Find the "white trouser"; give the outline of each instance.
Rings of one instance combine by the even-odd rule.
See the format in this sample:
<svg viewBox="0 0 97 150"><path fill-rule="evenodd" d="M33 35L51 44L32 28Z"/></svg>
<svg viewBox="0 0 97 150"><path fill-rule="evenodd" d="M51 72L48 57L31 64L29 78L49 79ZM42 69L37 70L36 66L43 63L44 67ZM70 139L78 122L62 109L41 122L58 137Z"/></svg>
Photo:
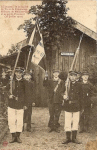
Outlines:
<svg viewBox="0 0 97 150"><path fill-rule="evenodd" d="M65 123L64 130L67 131L71 131L78 130L79 122L80 112L79 111L77 112L66 112L65 110Z"/></svg>
<svg viewBox="0 0 97 150"><path fill-rule="evenodd" d="M19 109L15 109L8 107L8 123L10 131L10 133L18 132L22 132L23 124L23 118L24 110L22 109L17 110Z"/></svg>

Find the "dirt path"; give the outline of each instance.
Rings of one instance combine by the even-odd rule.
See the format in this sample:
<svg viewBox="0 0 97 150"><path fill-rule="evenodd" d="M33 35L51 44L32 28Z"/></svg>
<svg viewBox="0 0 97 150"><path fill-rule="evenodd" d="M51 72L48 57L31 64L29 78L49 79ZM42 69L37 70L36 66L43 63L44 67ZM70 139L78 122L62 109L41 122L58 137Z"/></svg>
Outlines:
<svg viewBox="0 0 97 150"><path fill-rule="evenodd" d="M78 138L81 142L82 140L82 144L78 145L73 143L70 143L66 145L61 144L62 142L65 138L65 134L63 129L64 123L64 112L62 111L60 118L60 125L61 123L60 131L61 129L60 133L53 132L49 133L48 132L48 127L47 127L49 116L48 109L46 108L35 108L33 109L32 122L32 133L24 132L21 134L22 144L14 143L12 144L8 143L7 146L5 146L2 144L6 141L7 142L10 140L11 136L9 132L8 133L0 146L0 150L86 150L92 150L90 147L92 142L89 141L95 141L96 139L96 132L92 133L84 133L78 134ZM88 149L85 148L87 143L88 143ZM95 148L95 145L97 142L95 142L94 146ZM93 149L94 150L97 150L97 146L96 149ZM93 148L93 143L92 146Z"/></svg>

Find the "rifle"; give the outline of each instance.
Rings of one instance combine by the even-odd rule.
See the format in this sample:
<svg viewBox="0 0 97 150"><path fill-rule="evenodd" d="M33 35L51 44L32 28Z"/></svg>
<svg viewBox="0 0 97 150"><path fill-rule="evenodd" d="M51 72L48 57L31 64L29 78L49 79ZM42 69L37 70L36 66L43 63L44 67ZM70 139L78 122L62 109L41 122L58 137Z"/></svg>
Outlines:
<svg viewBox="0 0 97 150"><path fill-rule="evenodd" d="M83 36L84 32L80 37L80 39L79 44L77 49L72 63L69 71L72 71L74 66L75 60L77 62L78 57L81 43L82 41ZM70 88L70 86L69 73L68 73L66 82L65 87L66 85L66 89L65 93L66 97L68 97L68 93Z"/></svg>
<svg viewBox="0 0 97 150"><path fill-rule="evenodd" d="M22 45L21 43L21 47L19 51L18 52L18 53L15 64L12 74L10 82L10 92L12 96L13 91L11 90L13 90L12 87L13 80L14 76L15 70L16 69L19 58L22 46Z"/></svg>

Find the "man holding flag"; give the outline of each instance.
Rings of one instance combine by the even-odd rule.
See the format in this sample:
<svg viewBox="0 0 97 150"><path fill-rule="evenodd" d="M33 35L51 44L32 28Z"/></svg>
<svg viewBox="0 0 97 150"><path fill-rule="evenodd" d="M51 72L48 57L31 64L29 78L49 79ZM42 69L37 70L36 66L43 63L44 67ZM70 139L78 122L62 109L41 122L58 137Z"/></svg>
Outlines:
<svg viewBox="0 0 97 150"><path fill-rule="evenodd" d="M64 104L65 116L65 123L64 127L66 134L66 140L61 144L66 144L70 142L76 143L79 144L81 143L76 139L77 135L78 128L79 122L80 113L81 109L81 88L80 84L77 83L76 80L77 73L75 71L71 71L69 72L70 88L68 92L68 96L66 95L63 96L64 100ZM72 140L71 137L71 133L72 135Z"/></svg>
<svg viewBox="0 0 97 150"><path fill-rule="evenodd" d="M26 107L25 98L24 96L25 92L24 82L22 78L23 73L24 69L20 67L17 67L15 70L15 78L16 76L15 81L14 79L12 83L13 89L13 90L11 94L9 95L8 106L8 123L10 131L11 135L12 133L12 138L10 142L11 143L17 142L20 143L22 142L20 138L20 134L21 134L23 126L23 119L24 109L28 108Z"/></svg>

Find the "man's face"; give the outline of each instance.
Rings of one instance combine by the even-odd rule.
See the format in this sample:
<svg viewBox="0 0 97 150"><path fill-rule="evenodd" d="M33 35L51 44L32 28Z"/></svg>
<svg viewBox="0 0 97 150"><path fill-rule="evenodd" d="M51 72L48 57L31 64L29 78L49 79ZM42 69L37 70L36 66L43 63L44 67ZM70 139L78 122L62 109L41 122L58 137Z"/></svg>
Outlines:
<svg viewBox="0 0 97 150"><path fill-rule="evenodd" d="M54 72L53 75L53 79L57 81L59 78L59 72Z"/></svg>
<svg viewBox="0 0 97 150"><path fill-rule="evenodd" d="M29 81L31 79L31 75L29 74L25 74L24 77L25 80Z"/></svg>
<svg viewBox="0 0 97 150"><path fill-rule="evenodd" d="M70 82L75 82L76 80L76 75L73 74L69 76L69 79L72 81Z"/></svg>
<svg viewBox="0 0 97 150"><path fill-rule="evenodd" d="M22 72L18 71L15 72L16 78L20 79L22 76Z"/></svg>
<svg viewBox="0 0 97 150"><path fill-rule="evenodd" d="M87 81L89 77L89 75L83 75L82 78L84 81Z"/></svg>

